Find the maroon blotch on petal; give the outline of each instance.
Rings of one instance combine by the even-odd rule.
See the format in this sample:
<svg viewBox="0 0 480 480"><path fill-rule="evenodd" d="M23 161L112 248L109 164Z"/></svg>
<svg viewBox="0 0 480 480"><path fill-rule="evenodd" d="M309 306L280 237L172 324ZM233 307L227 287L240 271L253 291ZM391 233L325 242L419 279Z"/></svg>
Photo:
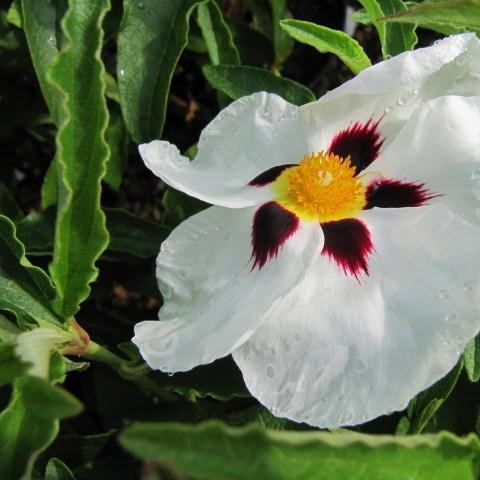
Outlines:
<svg viewBox="0 0 480 480"><path fill-rule="evenodd" d="M369 209L374 207L387 208L417 207L425 205L427 201L438 196L429 192L423 183L404 182L393 179L378 179L368 185L366 195L366 204L365 209Z"/></svg>
<svg viewBox="0 0 480 480"><path fill-rule="evenodd" d="M321 224L325 239L322 254L327 256L336 262L343 270L347 274L354 275L357 279L362 272L369 275L367 259L373 250L373 245L370 233L366 225L361 221L357 219L346 219Z"/></svg>
<svg viewBox="0 0 480 480"><path fill-rule="evenodd" d="M287 168L293 167L298 165L294 164L285 164L283 165L275 166L265 171L257 176L248 183L248 185L257 187L261 187L266 185L275 181L280 174Z"/></svg>
<svg viewBox="0 0 480 480"><path fill-rule="evenodd" d="M365 123L355 122L347 128L336 134L332 141L328 151L344 158L350 156L351 164L356 167L356 175L373 162L378 156L384 141L381 137L378 128L381 119L375 122L371 119Z"/></svg>
<svg viewBox="0 0 480 480"><path fill-rule="evenodd" d="M253 263L252 270L257 267L260 269L271 259L276 257L285 241L298 229L299 224L299 220L297 216L280 206L277 202L271 201L260 206L254 215L251 238L252 244L252 258Z"/></svg>

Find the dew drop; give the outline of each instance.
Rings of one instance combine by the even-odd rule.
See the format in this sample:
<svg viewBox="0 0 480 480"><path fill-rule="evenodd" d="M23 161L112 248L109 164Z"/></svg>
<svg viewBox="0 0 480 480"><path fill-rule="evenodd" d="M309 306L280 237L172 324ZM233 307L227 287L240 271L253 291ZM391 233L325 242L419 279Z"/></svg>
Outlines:
<svg viewBox="0 0 480 480"><path fill-rule="evenodd" d="M445 316L445 321L450 324L453 324L457 322L458 320L458 314L454 312L450 313Z"/></svg>
<svg viewBox="0 0 480 480"><path fill-rule="evenodd" d="M471 173L470 178L472 180L476 180L480 179L480 167L476 167Z"/></svg>
<svg viewBox="0 0 480 480"><path fill-rule="evenodd" d="M419 94L419 89L414 89L412 92L413 95L415 96Z"/></svg>
<svg viewBox="0 0 480 480"><path fill-rule="evenodd" d="M387 106L384 110L385 115L386 114L390 112L392 110L388 107Z"/></svg>
<svg viewBox="0 0 480 480"><path fill-rule="evenodd" d="M438 291L436 295L436 298L442 300L442 299L446 299L450 296L449 295L447 291L442 289L443 290Z"/></svg>
<svg viewBox="0 0 480 480"><path fill-rule="evenodd" d="M173 372L169 372L167 373L168 377L171 377L175 374Z"/></svg>
<svg viewBox="0 0 480 480"><path fill-rule="evenodd" d="M367 365L360 359L358 358L356 359L355 359L353 363L354 367L357 372L363 372L367 369Z"/></svg>
<svg viewBox="0 0 480 480"><path fill-rule="evenodd" d="M272 379L275 377L275 367L274 369L273 365L268 365L266 369L266 374L267 378Z"/></svg>
<svg viewBox="0 0 480 480"><path fill-rule="evenodd" d="M140 9L144 9L145 6L143 2L139 2L138 4L138 8Z"/></svg>
<svg viewBox="0 0 480 480"><path fill-rule="evenodd" d="M405 106L406 104L406 99L402 97L401 97L397 100L397 104L400 106Z"/></svg>

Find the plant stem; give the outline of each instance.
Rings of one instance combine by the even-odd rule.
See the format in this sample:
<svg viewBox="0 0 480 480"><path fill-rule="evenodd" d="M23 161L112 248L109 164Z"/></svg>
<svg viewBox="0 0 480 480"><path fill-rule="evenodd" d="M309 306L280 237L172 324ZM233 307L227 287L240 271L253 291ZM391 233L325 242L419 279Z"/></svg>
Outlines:
<svg viewBox="0 0 480 480"><path fill-rule="evenodd" d="M146 364L134 367L131 367L128 360L122 358L93 341L90 341L87 350L81 356L88 360L105 364L118 373L121 377L134 382L145 391L153 394L163 400L173 400L177 398L174 395L167 392L158 384L147 376L151 371Z"/></svg>

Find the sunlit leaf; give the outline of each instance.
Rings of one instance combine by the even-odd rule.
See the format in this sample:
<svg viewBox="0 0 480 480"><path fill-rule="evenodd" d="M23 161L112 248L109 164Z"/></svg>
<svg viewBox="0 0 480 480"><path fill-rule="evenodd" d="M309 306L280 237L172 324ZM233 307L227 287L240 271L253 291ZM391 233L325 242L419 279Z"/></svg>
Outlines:
<svg viewBox="0 0 480 480"><path fill-rule="evenodd" d="M357 73L372 64L363 49L357 41L342 31L335 30L309 22L296 20L282 20L280 23L281 27L291 36L302 43L308 44L323 53L332 53L339 57L353 73Z"/></svg>

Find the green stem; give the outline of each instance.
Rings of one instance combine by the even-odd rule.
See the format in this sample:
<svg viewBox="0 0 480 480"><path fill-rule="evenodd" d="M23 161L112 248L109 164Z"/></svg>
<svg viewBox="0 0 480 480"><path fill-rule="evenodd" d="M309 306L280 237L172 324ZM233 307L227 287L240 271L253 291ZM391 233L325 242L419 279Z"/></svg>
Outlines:
<svg viewBox="0 0 480 480"><path fill-rule="evenodd" d="M175 396L167 392L160 386L155 383L152 379L148 378L148 375L151 371L146 364L134 367L129 366L129 361L122 358L93 341L90 341L87 349L82 355L85 359L96 362L105 364L117 372L121 377L134 382L144 390L155 395L163 400L175 400Z"/></svg>

